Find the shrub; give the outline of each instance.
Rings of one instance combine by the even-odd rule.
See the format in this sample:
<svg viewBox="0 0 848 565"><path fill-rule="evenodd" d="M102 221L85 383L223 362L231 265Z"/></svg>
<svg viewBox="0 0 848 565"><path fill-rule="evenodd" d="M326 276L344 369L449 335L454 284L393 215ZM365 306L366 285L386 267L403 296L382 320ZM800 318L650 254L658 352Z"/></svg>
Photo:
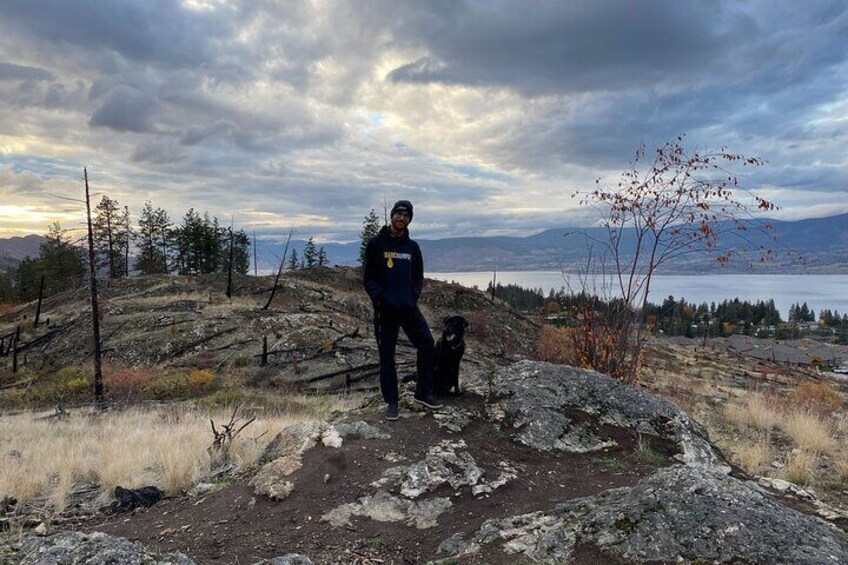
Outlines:
<svg viewBox="0 0 848 565"><path fill-rule="evenodd" d="M804 380L795 389L791 395L791 399L795 405L817 412L823 415L830 415L842 406L843 400L839 393L826 383L809 380Z"/></svg>
<svg viewBox="0 0 848 565"><path fill-rule="evenodd" d="M202 394L211 390L214 379L214 373L207 369L194 369L188 372L184 370L173 370L159 375L144 385L144 394L157 400L178 399L184 399Z"/></svg>
<svg viewBox="0 0 848 565"><path fill-rule="evenodd" d="M575 364L575 354L571 332L574 330L556 328L548 325L544 325L539 334L536 351L536 358L539 360L559 364Z"/></svg>

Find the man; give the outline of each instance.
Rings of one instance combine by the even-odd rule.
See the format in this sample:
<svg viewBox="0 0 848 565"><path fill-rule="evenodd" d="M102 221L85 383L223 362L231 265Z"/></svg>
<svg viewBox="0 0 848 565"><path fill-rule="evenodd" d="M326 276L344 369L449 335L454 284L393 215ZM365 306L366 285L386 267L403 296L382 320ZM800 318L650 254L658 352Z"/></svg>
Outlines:
<svg viewBox="0 0 848 565"><path fill-rule="evenodd" d="M378 235L370 240L366 249L364 272L364 286L374 305L374 322L380 360L380 382L382 395L387 405L386 420L397 420L399 416L399 404L398 383L395 361L395 352L398 333L401 326L417 352L417 384L414 401L432 409L442 408L441 404L433 394L433 374L434 342L428 324L417 306L423 285L423 258L418 244L409 237L408 226L413 216L413 206L408 200L400 200L392 207L389 225L382 228Z"/></svg>

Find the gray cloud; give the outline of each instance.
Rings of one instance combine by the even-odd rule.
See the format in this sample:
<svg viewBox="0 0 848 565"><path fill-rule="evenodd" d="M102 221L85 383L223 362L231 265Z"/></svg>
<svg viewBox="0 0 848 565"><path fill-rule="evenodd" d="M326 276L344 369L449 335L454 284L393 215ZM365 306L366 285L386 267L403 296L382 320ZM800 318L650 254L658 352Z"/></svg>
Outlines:
<svg viewBox="0 0 848 565"><path fill-rule="evenodd" d="M5 62L0 62L0 81L7 80L45 81L51 81L54 77L52 73L43 69L33 67L17 65Z"/></svg>
<svg viewBox="0 0 848 565"><path fill-rule="evenodd" d="M403 196L416 201L416 233L421 236L520 232L587 220L566 195L624 168L641 142L653 146L683 132L696 148L722 146L767 158L771 163L746 179L749 185L777 192L790 205L785 217L797 217L807 204L820 211L837 209L845 199L848 86L848 2L824 0L795 3L760 0L590 1L514 3L499 0L330 2L206 1L203 9L175 0L8 0L0 4L0 120L7 182L26 181L24 173L72 184L83 162L101 175L105 189L136 210L146 198L180 216L189 205L223 217L235 210L268 236L291 225L324 238L356 237L364 213ZM21 199L35 199L36 187Z"/></svg>
<svg viewBox="0 0 848 565"><path fill-rule="evenodd" d="M122 84L111 90L100 107L92 115L88 125L95 127L107 127L117 131L138 132L146 132L152 129L153 118L158 106L157 101L150 96L134 88Z"/></svg>

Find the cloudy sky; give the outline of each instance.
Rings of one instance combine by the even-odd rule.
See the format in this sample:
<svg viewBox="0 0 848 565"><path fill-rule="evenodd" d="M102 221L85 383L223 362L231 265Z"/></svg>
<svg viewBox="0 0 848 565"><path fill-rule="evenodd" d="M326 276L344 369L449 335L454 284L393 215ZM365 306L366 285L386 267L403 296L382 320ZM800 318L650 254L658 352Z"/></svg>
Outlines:
<svg viewBox="0 0 848 565"><path fill-rule="evenodd" d="M783 207L778 217L793 219L848 212L848 0L628 0L515 1L487 0L297 1L241 0L1 0L0 5L0 237L44 232L50 220L75 228L81 216L78 205L53 195L80 197L82 166L88 166L93 188L137 212L147 199L179 218L190 206L269 237L295 227L299 236L315 235L321 241L355 239L366 212L403 197L415 203L414 236L430 238L464 235L521 234L588 222L571 194L625 168L639 144L656 145L683 132L694 149L722 146L769 160L743 181Z"/></svg>

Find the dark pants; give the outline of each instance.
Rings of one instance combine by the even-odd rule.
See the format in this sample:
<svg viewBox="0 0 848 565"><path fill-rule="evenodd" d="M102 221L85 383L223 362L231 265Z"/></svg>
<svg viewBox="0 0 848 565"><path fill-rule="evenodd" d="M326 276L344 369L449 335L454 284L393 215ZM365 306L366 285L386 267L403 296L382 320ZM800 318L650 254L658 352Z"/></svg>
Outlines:
<svg viewBox="0 0 848 565"><path fill-rule="evenodd" d="M377 340L380 360L380 382L382 395L386 403L398 403L398 381L395 360L396 345L400 327L417 350L417 382L416 395L421 396L431 395L433 390L434 341L427 323L417 306L410 309L396 309L388 307L376 308L374 314L375 335Z"/></svg>

